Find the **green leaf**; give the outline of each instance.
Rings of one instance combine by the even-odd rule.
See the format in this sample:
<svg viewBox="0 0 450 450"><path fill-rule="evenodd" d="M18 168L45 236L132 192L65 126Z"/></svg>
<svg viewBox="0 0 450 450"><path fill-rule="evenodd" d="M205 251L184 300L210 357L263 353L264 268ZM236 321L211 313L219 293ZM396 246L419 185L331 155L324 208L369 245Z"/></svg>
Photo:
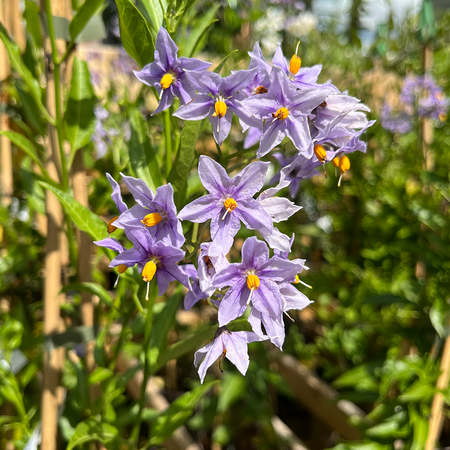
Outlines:
<svg viewBox="0 0 450 450"><path fill-rule="evenodd" d="M170 437L174 431L186 422L192 414L195 407L198 402L214 384L218 383L219 380L201 385L189 392L187 392L179 397L157 418L156 422L151 428L151 434L150 445L156 445L160 444Z"/></svg>
<svg viewBox="0 0 450 450"><path fill-rule="evenodd" d="M20 148L41 168L43 167L41 162L38 156L37 150L33 143L28 138L21 134L16 132L10 131L0 131L0 135L7 137L13 144Z"/></svg>
<svg viewBox="0 0 450 450"><path fill-rule="evenodd" d="M450 328L448 325L448 304L441 298L439 297L435 299L431 308L430 307L429 316L430 320L434 328L439 335L441 339L445 339L450 333Z"/></svg>
<svg viewBox="0 0 450 450"><path fill-rule="evenodd" d="M38 81L33 76L30 70L27 68L22 59L20 49L12 40L9 36L6 30L0 22L0 38L3 42L7 50L10 63L14 70L16 70L27 86L30 92L37 104L41 113L45 120L51 123L55 123L49 114L43 104L41 98L41 90Z"/></svg>
<svg viewBox="0 0 450 450"><path fill-rule="evenodd" d="M144 66L154 59L154 47L153 38L147 26L146 20L130 0L116 0L116 4L118 8L119 18L119 25L122 44L129 55L133 57L140 67Z"/></svg>
<svg viewBox="0 0 450 450"><path fill-rule="evenodd" d="M86 207L82 205L74 198L71 195L44 182L40 181L39 184L45 189L47 189L54 193L61 203L63 207L75 224L80 230L85 232L94 240L100 240L105 237L106 225L102 219Z"/></svg>
<svg viewBox="0 0 450 450"><path fill-rule="evenodd" d="M229 57L233 54L239 51L236 49L229 53L219 64L214 70L214 72L220 74L220 73Z"/></svg>
<svg viewBox="0 0 450 450"><path fill-rule="evenodd" d="M183 50L183 54L190 58L193 55L198 43L204 36L207 30L213 23L219 21L215 17L219 8L221 7L220 2L212 6L204 15L192 30L190 35L185 45Z"/></svg>
<svg viewBox="0 0 450 450"><path fill-rule="evenodd" d="M78 424L68 444L67 450L71 450L88 442L97 441L106 444L112 441L120 432L113 426L106 423L102 423L91 417L89 418Z"/></svg>
<svg viewBox="0 0 450 450"><path fill-rule="evenodd" d="M244 392L247 388L247 384L245 378L241 374L233 373L227 373L223 380L222 387L222 391L219 397L217 408L217 413L224 413L230 407L242 396Z"/></svg>
<svg viewBox="0 0 450 450"><path fill-rule="evenodd" d="M97 11L103 3L104 0L88 0L90 1L85 1L70 23L69 28L70 35L72 42L75 42L78 36L87 24L92 17Z"/></svg>
<svg viewBox="0 0 450 450"><path fill-rule="evenodd" d="M152 146L149 137L148 125L139 110L133 109L130 114L131 136L129 145L130 163L135 174L139 178L143 179L152 190L156 190L157 187L163 184L161 172L156 156L156 151Z"/></svg>
<svg viewBox="0 0 450 450"><path fill-rule="evenodd" d="M105 303L108 307L113 307L113 300L108 292L100 285L96 283L92 282L73 282L63 287L61 290L62 294L64 292L75 291L88 292L99 297L101 301Z"/></svg>
<svg viewBox="0 0 450 450"><path fill-rule="evenodd" d="M174 189L176 196L177 204L179 205L186 192L187 181L188 175L192 167L196 157L196 145L199 137L202 124L202 121L185 121L181 134L179 148L173 165L169 175L169 179Z"/></svg>
<svg viewBox="0 0 450 450"><path fill-rule="evenodd" d="M38 48L42 48L43 44L41 31L39 23L39 14L40 10L36 3L30 0L26 0L25 5L25 10L23 16L26 22L26 26L27 30L33 38L35 44Z"/></svg>
<svg viewBox="0 0 450 450"><path fill-rule="evenodd" d="M138 0L138 7L140 10L150 23L156 34L163 23L164 14L167 9L167 2L164 0ZM164 10L164 12L161 6L162 3Z"/></svg>
<svg viewBox="0 0 450 450"><path fill-rule="evenodd" d="M92 385L106 380L110 378L115 374L112 370L102 367L97 367L89 376L87 381L89 385Z"/></svg>
<svg viewBox="0 0 450 450"><path fill-rule="evenodd" d="M159 355L167 344L167 335L175 319L176 313L183 297L182 293L177 293L168 299L164 308L155 318L151 334L151 347L153 351L153 356L154 360L151 361L151 367L155 364Z"/></svg>
<svg viewBox="0 0 450 450"><path fill-rule="evenodd" d="M186 339L178 342L172 345L164 354L160 355L158 362L155 366L152 366L152 373L155 373L158 369L166 364L170 360L179 358L179 357L188 352L199 348L203 342L207 340L212 339L217 329L217 325L215 325L203 330L197 332L193 335Z"/></svg>
<svg viewBox="0 0 450 450"><path fill-rule="evenodd" d="M424 401L426 402L430 400L436 392L436 388L435 385L430 383L430 380L425 381L417 380L402 394L397 398L401 402L417 402Z"/></svg>
<svg viewBox="0 0 450 450"><path fill-rule="evenodd" d="M73 64L71 82L64 118L65 122L67 138L71 145L71 160L78 149L88 144L95 129L95 120L94 109L96 98L90 80L90 75L87 63L74 57Z"/></svg>
<svg viewBox="0 0 450 450"><path fill-rule="evenodd" d="M421 414L417 411L415 407L411 407L407 410L409 410L410 420L413 426L413 442L410 448L412 450L421 450L425 448L425 446L429 431L427 415Z"/></svg>

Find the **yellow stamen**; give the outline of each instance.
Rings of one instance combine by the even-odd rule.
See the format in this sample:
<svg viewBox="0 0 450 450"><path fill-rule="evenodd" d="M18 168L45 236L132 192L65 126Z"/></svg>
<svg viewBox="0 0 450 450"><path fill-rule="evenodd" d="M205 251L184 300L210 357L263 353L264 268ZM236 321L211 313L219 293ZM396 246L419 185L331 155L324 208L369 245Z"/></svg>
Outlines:
<svg viewBox="0 0 450 450"><path fill-rule="evenodd" d="M295 281L294 279L293 284L300 284L298 283L302 284L310 289L312 289L312 286L311 286L300 280L299 276L297 275L296 274Z"/></svg>
<svg viewBox="0 0 450 450"><path fill-rule="evenodd" d="M332 163L335 168L339 168L339 165L340 159L337 155L332 161Z"/></svg>
<svg viewBox="0 0 450 450"><path fill-rule="evenodd" d="M296 284L300 283L300 280L298 274L297 276L296 274L295 279L293 283Z"/></svg>
<svg viewBox="0 0 450 450"><path fill-rule="evenodd" d="M144 281L144 282L148 282L152 280L156 272L157 267L154 261L148 261L145 265L142 272L142 277Z"/></svg>
<svg viewBox="0 0 450 450"><path fill-rule="evenodd" d="M441 114L439 115L439 119L441 122L445 122L447 119L447 115L445 114Z"/></svg>
<svg viewBox="0 0 450 450"><path fill-rule="evenodd" d="M118 228L113 225L112 225L118 218L118 216L114 216L107 224L107 230L109 234L114 232L114 231Z"/></svg>
<svg viewBox="0 0 450 450"><path fill-rule="evenodd" d="M255 91L255 95L263 94L268 92L268 89L266 87L262 86L258 86Z"/></svg>
<svg viewBox="0 0 450 450"><path fill-rule="evenodd" d="M152 227L160 223L162 219L162 216L158 213L149 213L151 214L147 214L140 222L146 226L147 227Z"/></svg>
<svg viewBox="0 0 450 450"><path fill-rule="evenodd" d="M341 173L340 177L338 181L338 187L340 187L342 178L344 173L346 173L350 168L350 162L349 158L345 155L341 157L339 163L339 168Z"/></svg>
<svg viewBox="0 0 450 450"><path fill-rule="evenodd" d="M321 145L320 144L316 144L314 147L314 152L316 156L321 163L323 163L323 168L325 177L327 178L327 172L326 174L325 164L327 161L327 157L325 148Z"/></svg>
<svg viewBox="0 0 450 450"><path fill-rule="evenodd" d="M119 274L123 274L128 268L126 265L122 264L117 267L117 270Z"/></svg>
<svg viewBox="0 0 450 450"><path fill-rule="evenodd" d="M301 59L297 55L293 55L291 58L290 63L290 72L295 75L296 74L297 74L301 66Z"/></svg>
<svg viewBox="0 0 450 450"><path fill-rule="evenodd" d="M321 145L320 144L316 144L314 147L314 152L316 156L321 163L326 163L327 161L327 156L325 148Z"/></svg>
<svg viewBox="0 0 450 450"><path fill-rule="evenodd" d="M224 206L226 210L224 216L223 214L222 221L223 221L228 213L231 213L237 206L237 202L232 198L227 198L224 202Z"/></svg>
<svg viewBox="0 0 450 450"><path fill-rule="evenodd" d="M215 114L214 112L212 116L214 117L218 117L220 118L225 116L227 111L227 106L225 102L221 100L217 100L215 104Z"/></svg>
<svg viewBox="0 0 450 450"><path fill-rule="evenodd" d="M271 122L273 123L276 120L284 120L288 117L289 113L289 112L286 107L282 107L278 109L276 113L272 113L272 117L275 119Z"/></svg>
<svg viewBox="0 0 450 450"><path fill-rule="evenodd" d="M160 83L160 84L163 90L165 90L169 88L173 81L173 78L171 74L167 73L161 78Z"/></svg>
<svg viewBox="0 0 450 450"><path fill-rule="evenodd" d="M260 285L260 281L257 275L251 273L251 274L248 275L247 280L247 287L249 288L250 292L246 305L248 306L251 300L252 295L254 291L258 289Z"/></svg>

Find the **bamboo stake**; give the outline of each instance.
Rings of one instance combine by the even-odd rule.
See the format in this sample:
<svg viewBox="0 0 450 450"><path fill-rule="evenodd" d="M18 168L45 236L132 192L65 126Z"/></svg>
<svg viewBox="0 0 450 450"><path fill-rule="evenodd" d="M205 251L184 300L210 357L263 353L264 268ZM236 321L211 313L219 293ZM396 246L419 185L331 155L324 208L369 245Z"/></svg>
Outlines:
<svg viewBox="0 0 450 450"><path fill-rule="evenodd" d="M83 149L79 149L76 154L73 162L72 173L72 178L74 194L75 199L80 202L83 206L88 206L88 196L86 175L83 163ZM77 230L78 250L78 278L80 282L87 282L91 280L91 273L90 260L92 239L85 233ZM86 292L82 292L81 297L81 313L83 325L91 327L94 326L94 306L92 302L92 298L90 294ZM93 370L95 362L94 359L94 341L86 345L86 365L89 372ZM91 394L94 392L91 389Z"/></svg>
<svg viewBox="0 0 450 450"><path fill-rule="evenodd" d="M47 243L45 262L44 299L44 334L47 338L51 334L63 331L64 325L60 313L60 304L65 300L63 295L58 296L62 285L63 262L68 260L67 253L64 249L65 235L63 229L64 217L61 205L58 200L51 192L46 191ZM57 450L58 425L58 407L62 402L64 394L63 388L59 385L65 354L63 347L55 349L49 344L44 348L43 369L44 373L42 403L42 437L41 448L47 450ZM61 157L58 136L54 127L48 126L47 157L49 175L56 180L60 180L61 168ZM47 70L47 107L50 114L56 118L57 107L61 107L61 98L56 98L55 87L55 81L52 70ZM63 0L52 0L52 15L63 16L70 15L70 6ZM45 12L45 0L41 0L41 10ZM65 44L61 41L58 45L60 51L64 49ZM46 41L46 51L49 52L50 43Z"/></svg>

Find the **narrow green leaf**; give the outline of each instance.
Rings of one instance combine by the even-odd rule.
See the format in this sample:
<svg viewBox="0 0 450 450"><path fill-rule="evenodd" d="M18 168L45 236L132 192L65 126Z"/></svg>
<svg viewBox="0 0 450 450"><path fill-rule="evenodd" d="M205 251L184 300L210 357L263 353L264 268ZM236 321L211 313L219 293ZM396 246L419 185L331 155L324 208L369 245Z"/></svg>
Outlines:
<svg viewBox="0 0 450 450"><path fill-rule="evenodd" d="M428 435L429 430L428 421L427 415L419 413L414 406L413 406L408 409L409 410L410 420L413 426L413 442L410 450L420 450L424 449Z"/></svg>
<svg viewBox="0 0 450 450"><path fill-rule="evenodd" d="M202 124L202 121L185 121L183 129L181 133L179 148L173 165L169 175L169 180L173 186L176 198L176 203L179 205L186 192L187 182L188 175L192 167L196 157L196 145L199 137Z"/></svg>
<svg viewBox="0 0 450 450"><path fill-rule="evenodd" d="M38 48L42 48L43 44L41 31L39 23L39 14L40 10L36 3L30 0L25 0L25 10L23 16L26 22L26 26L27 30L33 38L35 44Z"/></svg>
<svg viewBox="0 0 450 450"><path fill-rule="evenodd" d="M88 144L95 129L95 120L94 109L96 98L90 80L90 75L87 63L74 57L70 88L64 117L67 137L71 145L71 159L73 159L74 153L80 148Z"/></svg>
<svg viewBox="0 0 450 450"><path fill-rule="evenodd" d="M167 300L163 310L155 317L154 323L151 334L151 346L153 351L152 355L154 359L151 363L151 366L155 364L159 354L162 352L167 344L167 335L175 319L175 316L183 296L180 292L178 292Z"/></svg>
<svg viewBox="0 0 450 450"><path fill-rule="evenodd" d="M0 22L0 38L3 42L8 53L10 63L14 70L16 70L19 75L24 81L37 104L41 113L45 120L53 124L54 122L44 106L41 99L41 90L38 81L33 76L30 70L27 68L22 59L20 49L12 40L9 36L6 30Z"/></svg>
<svg viewBox="0 0 450 450"><path fill-rule="evenodd" d="M197 387L191 391L184 394L179 397L170 405L168 409L157 418L156 422L151 428L151 437L150 442L152 445L156 445L160 444L170 437L174 431L186 422L190 418L197 403L211 388L215 384L219 381L214 381Z"/></svg>
<svg viewBox="0 0 450 450"><path fill-rule="evenodd" d="M156 34L163 23L164 13L167 9L167 2L164 0L138 0L138 7L140 10L150 23ZM164 12L161 7L161 3L164 6Z"/></svg>
<svg viewBox="0 0 450 450"><path fill-rule="evenodd" d="M88 442L97 441L106 444L112 441L120 432L113 426L109 424L99 422L90 416L89 418L84 421L79 423L76 428L74 433L71 438L68 445L67 450L71 450Z"/></svg>
<svg viewBox="0 0 450 450"><path fill-rule="evenodd" d="M214 72L220 74L220 73L229 57L233 54L239 51L236 49L229 53L219 64L214 70Z"/></svg>
<svg viewBox="0 0 450 450"><path fill-rule="evenodd" d="M100 285L96 283L92 282L74 282L64 286L61 290L61 292L78 291L85 292L89 292L90 294L98 296L102 302L104 302L108 307L113 307L113 300L108 292Z"/></svg>
<svg viewBox="0 0 450 450"><path fill-rule="evenodd" d="M104 0L89 0L85 1L70 23L69 28L70 35L72 42L75 42L78 36L87 24L92 17L97 11L103 3Z"/></svg>
<svg viewBox="0 0 450 450"><path fill-rule="evenodd" d="M227 373L223 380L222 387L222 391L219 397L217 408L217 413L222 413L226 411L230 407L242 396L244 392L247 388L247 384L244 377L240 374L234 373Z"/></svg>
<svg viewBox="0 0 450 450"><path fill-rule="evenodd" d="M116 0L116 4L118 8L120 33L123 46L129 55L133 57L141 68L153 60L154 54L154 47L153 38L150 31L147 26L147 22L139 11L130 0Z"/></svg>
<svg viewBox="0 0 450 450"><path fill-rule="evenodd" d="M133 109L130 114L131 136L129 145L130 161L133 170L136 176L144 180L152 190L163 184L161 172L158 162L156 158L156 153L150 142L148 126L139 110Z"/></svg>
<svg viewBox="0 0 450 450"><path fill-rule="evenodd" d="M80 230L85 232L94 240L100 240L104 238L106 233L106 225L104 221L90 210L82 205L69 194L44 182L40 181L39 184L45 189L47 189L54 193L61 203L63 207L75 224Z"/></svg>
<svg viewBox="0 0 450 450"><path fill-rule="evenodd" d="M204 37L206 31L213 23L217 21L215 18L217 12L221 6L220 3L217 3L212 6L203 16L192 30L190 35L184 46L183 54L190 58L193 54L199 41Z"/></svg>
<svg viewBox="0 0 450 450"><path fill-rule="evenodd" d="M106 380L110 378L115 374L112 370L102 367L97 367L89 376L87 381L89 385L92 385Z"/></svg>
<svg viewBox="0 0 450 450"><path fill-rule="evenodd" d="M0 131L0 135L7 137L13 144L20 148L42 169L42 164L39 159L37 150L33 143L27 138L23 135L19 133L11 131Z"/></svg>

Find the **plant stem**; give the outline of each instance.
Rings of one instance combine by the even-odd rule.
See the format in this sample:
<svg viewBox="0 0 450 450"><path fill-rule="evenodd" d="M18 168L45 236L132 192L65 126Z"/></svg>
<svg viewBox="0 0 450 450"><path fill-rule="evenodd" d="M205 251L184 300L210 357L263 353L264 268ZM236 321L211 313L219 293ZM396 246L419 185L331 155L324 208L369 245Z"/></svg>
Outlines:
<svg viewBox="0 0 450 450"><path fill-rule="evenodd" d="M172 152L171 129L171 119L170 108L164 111L164 129L165 135L166 157L166 178L168 181L170 171L172 167Z"/></svg>
<svg viewBox="0 0 450 450"><path fill-rule="evenodd" d="M143 376L141 388L141 393L139 401L139 411L136 424L131 435L131 439L135 442L137 450L139 443L139 439L142 420L142 412L145 406L146 400L146 392L147 382L150 375L151 364L150 361L151 339L153 316L153 308L157 293L157 289L156 280L153 280L149 297L149 301L147 302L144 341L143 347L144 355L144 363Z"/></svg>

